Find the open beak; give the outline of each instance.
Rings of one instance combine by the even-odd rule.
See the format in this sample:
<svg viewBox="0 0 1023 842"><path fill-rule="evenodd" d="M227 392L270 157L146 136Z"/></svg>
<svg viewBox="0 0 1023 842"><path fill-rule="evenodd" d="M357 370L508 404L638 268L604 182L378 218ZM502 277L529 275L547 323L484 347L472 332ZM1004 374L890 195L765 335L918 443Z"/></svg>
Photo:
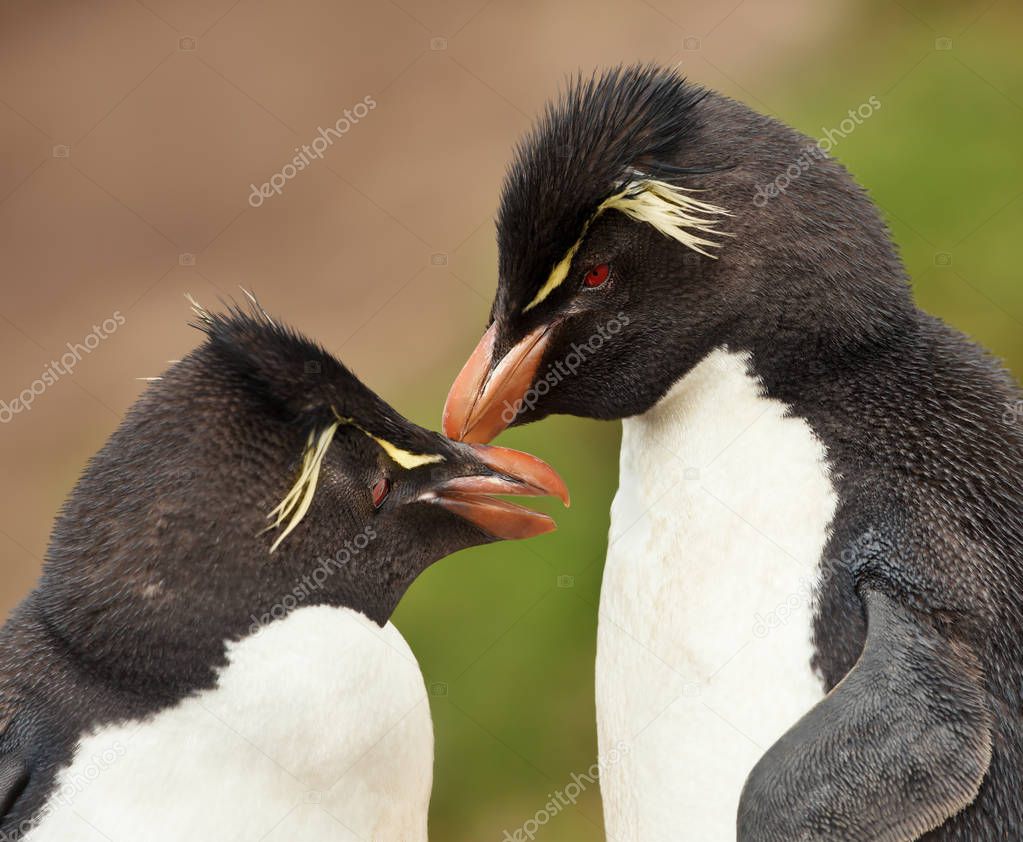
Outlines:
<svg viewBox="0 0 1023 842"><path fill-rule="evenodd" d="M493 358L496 324L488 329L453 383L445 404L443 416L443 431L449 438L470 442L487 443L511 424L522 407L521 402L532 385L549 340L549 326L541 326L522 339L495 365Z"/></svg>
<svg viewBox="0 0 1023 842"><path fill-rule="evenodd" d="M490 495L557 496L567 507L570 501L567 487L559 475L543 461L526 453L500 447L471 444L475 457L493 473L458 477L445 481L432 490L430 499L499 539L518 539L532 537L552 531L556 528L555 522L547 515L496 498Z"/></svg>

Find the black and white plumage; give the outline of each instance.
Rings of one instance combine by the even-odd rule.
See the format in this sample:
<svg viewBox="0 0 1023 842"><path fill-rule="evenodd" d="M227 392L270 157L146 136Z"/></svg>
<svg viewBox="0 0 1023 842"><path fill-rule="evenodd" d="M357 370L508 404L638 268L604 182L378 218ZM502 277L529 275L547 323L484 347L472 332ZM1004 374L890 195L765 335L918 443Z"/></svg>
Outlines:
<svg viewBox="0 0 1023 842"><path fill-rule="evenodd" d="M1023 497L1023 433L1012 412L1021 390L998 364L952 328L916 309L902 267L875 206L840 165L820 154L767 203L755 199L814 146L808 138L723 96L691 86L672 71L633 66L577 83L547 111L518 149L508 174L498 220L499 282L489 329L453 386L445 411L445 432L470 441L489 441L505 427L560 413L626 421L598 630L597 709L601 752L622 758L601 771L608 836L621 842L688 839L778 842L785 840L965 840L1015 838L1023 832ZM651 214L621 213L607 200L648 183ZM582 348L584 360L565 376L558 364ZM697 250L685 236L710 241Z"/></svg>
<svg viewBox="0 0 1023 842"><path fill-rule="evenodd" d="M213 314L198 310L206 342L151 384L86 470L57 519L41 582L0 630L0 838L43 842L75 840L253 840L275 835L312 840L425 839L433 760L433 734L424 682L414 655L388 618L411 582L432 562L464 547L549 531L550 519L487 495L564 493L560 480L540 461L508 450L466 447L410 423L377 397L326 351L257 311Z"/></svg>

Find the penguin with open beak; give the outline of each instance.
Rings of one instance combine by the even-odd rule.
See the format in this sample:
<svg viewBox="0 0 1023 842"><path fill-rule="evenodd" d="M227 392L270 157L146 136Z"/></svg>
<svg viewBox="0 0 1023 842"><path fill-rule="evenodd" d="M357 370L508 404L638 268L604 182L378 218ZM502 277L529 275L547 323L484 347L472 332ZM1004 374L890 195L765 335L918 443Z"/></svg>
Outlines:
<svg viewBox="0 0 1023 842"><path fill-rule="evenodd" d="M56 521L41 581L0 631L0 838L48 842L75 840L255 840L275 836L307 840L425 840L432 778L433 734L424 680L410 648L388 619L409 586L426 567L455 551L489 542L540 535L554 528L551 518L499 499L493 495L554 495L568 502L564 482L541 460L507 449L451 442L402 418L324 349L255 310L197 314L205 342L150 386L85 471Z"/></svg>
<svg viewBox="0 0 1023 842"><path fill-rule="evenodd" d="M452 386L443 417L448 436L486 443L506 428L557 413L623 421L620 468L600 604L595 688L607 838L623 842L844 840L991 840L1023 837L1023 438L1020 388L998 364L951 327L917 309L884 223L863 190L808 137L664 69L630 66L577 82L538 121L509 168L498 215L499 279L489 327Z"/></svg>

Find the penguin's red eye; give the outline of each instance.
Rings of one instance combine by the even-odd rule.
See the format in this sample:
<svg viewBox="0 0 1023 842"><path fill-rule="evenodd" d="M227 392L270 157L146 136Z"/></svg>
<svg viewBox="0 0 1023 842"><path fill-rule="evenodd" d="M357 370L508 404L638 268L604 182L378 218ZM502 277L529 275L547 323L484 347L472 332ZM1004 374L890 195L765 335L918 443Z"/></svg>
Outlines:
<svg viewBox="0 0 1023 842"><path fill-rule="evenodd" d="M391 487L389 479L385 477L379 480L374 486L372 490L373 504L374 508L378 508L386 499L390 492Z"/></svg>
<svg viewBox="0 0 1023 842"><path fill-rule="evenodd" d="M584 283L586 287L593 288L601 286L608 279L610 268L608 263L597 265L590 269L584 277Z"/></svg>

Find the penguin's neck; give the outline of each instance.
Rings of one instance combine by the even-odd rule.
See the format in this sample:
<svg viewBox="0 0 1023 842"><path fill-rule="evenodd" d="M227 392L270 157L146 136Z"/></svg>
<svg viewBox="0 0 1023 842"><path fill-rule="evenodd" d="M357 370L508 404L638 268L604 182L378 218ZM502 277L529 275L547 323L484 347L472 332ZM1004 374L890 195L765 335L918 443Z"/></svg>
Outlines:
<svg viewBox="0 0 1023 842"><path fill-rule="evenodd" d="M71 571L73 554L64 543L54 543L43 582L28 602L31 610L68 663L117 694L158 705L212 687L226 662L229 645L303 607L327 606L365 616L380 628L386 627L402 590L369 578L373 571L362 569L359 576L336 558L303 560L282 555L262 564L259 577L237 575L244 567L226 554L180 558L146 558L144 565L128 550L91 547L77 559L77 576Z"/></svg>
<svg viewBox="0 0 1023 842"><path fill-rule="evenodd" d="M598 632L597 696L598 728L602 757L616 750L620 760L601 773L609 835L624 840L677 838L677 829L685 826L693 839L733 839L736 808L744 779L763 751L823 695L822 683L811 668L812 593L837 498L831 483L825 450L809 425L778 400L766 396L748 355L720 348L707 355L646 414L624 421L619 489L613 505Z"/></svg>

